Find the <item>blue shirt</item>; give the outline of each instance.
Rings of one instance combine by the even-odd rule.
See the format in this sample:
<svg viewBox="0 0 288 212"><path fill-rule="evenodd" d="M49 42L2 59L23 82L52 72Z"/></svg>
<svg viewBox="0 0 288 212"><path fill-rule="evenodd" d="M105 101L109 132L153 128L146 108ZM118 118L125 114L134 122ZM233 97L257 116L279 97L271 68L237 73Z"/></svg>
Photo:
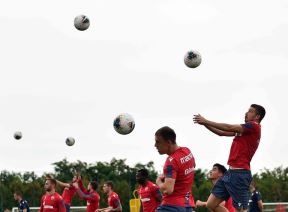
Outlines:
<svg viewBox="0 0 288 212"><path fill-rule="evenodd" d="M27 201L25 200L21 200L19 203L19 204L18 208L19 212L23 212L24 208L25 209L28 211L26 212L30 212L30 209Z"/></svg>
<svg viewBox="0 0 288 212"><path fill-rule="evenodd" d="M260 212L260 210L258 206L258 201L262 200L262 199L261 195L259 191L255 190L255 191L251 193L251 196L249 202L249 212Z"/></svg>

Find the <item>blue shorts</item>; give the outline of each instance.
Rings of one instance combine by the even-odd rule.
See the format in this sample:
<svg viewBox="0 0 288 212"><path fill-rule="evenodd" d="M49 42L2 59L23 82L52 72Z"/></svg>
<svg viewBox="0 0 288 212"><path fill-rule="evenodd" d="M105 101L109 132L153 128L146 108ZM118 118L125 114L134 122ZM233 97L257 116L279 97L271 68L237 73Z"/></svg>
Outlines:
<svg viewBox="0 0 288 212"><path fill-rule="evenodd" d="M70 212L70 205L65 203L66 212Z"/></svg>
<svg viewBox="0 0 288 212"><path fill-rule="evenodd" d="M250 171L248 170L241 169L237 170L233 169L234 170L230 169L224 174L224 176L219 179L214 186L212 190L212 194L221 199L226 200L231 196L232 198L233 206L237 209L242 209L240 208L246 209L248 208L249 194L249 186L252 180L252 176Z"/></svg>
<svg viewBox="0 0 288 212"><path fill-rule="evenodd" d="M156 212L168 212L166 211L173 212L191 212L193 211L192 207L184 207L172 205L160 205L156 210Z"/></svg>

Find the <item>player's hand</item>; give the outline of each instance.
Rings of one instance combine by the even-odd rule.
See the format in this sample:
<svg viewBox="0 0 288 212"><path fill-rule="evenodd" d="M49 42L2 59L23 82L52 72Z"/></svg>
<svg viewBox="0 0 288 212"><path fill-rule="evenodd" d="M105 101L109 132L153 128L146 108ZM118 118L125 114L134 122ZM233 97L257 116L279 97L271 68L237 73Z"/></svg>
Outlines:
<svg viewBox="0 0 288 212"><path fill-rule="evenodd" d="M197 200L196 203L196 207L205 207L206 206L205 202L203 202L199 200Z"/></svg>
<svg viewBox="0 0 288 212"><path fill-rule="evenodd" d="M198 115L194 115L193 119L194 123L201 124L199 125L204 125L205 124L207 120L202 116L199 114Z"/></svg>
<svg viewBox="0 0 288 212"><path fill-rule="evenodd" d="M165 176L162 174L158 176L156 180L156 183L157 185L163 183L165 179Z"/></svg>
<svg viewBox="0 0 288 212"><path fill-rule="evenodd" d="M73 185L77 190L79 187L78 182L74 182Z"/></svg>

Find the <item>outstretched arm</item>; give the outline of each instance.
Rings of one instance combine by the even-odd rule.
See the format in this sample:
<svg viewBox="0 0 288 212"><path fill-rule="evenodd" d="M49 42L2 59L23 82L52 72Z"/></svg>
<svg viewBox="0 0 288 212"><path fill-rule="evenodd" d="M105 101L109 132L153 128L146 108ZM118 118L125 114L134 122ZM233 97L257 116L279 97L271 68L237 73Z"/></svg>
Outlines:
<svg viewBox="0 0 288 212"><path fill-rule="evenodd" d="M206 128L215 134L219 136L235 136L235 133L233 132L229 132L221 130L219 130L213 127L206 125L204 125Z"/></svg>
<svg viewBox="0 0 288 212"><path fill-rule="evenodd" d="M193 121L198 124L214 128L221 131L237 133L243 133L243 128L240 124L238 125L234 125L223 123L219 123L208 120L203 117L199 114L198 115L194 115Z"/></svg>

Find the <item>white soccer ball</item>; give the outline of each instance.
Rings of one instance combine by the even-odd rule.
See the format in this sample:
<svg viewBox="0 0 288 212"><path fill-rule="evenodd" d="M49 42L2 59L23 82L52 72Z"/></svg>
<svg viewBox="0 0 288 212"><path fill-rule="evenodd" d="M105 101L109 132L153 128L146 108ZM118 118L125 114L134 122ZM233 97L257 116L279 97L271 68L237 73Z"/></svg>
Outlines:
<svg viewBox="0 0 288 212"><path fill-rule="evenodd" d="M124 113L119 115L114 119L114 120L113 124L115 131L119 133L120 134L125 135L130 133L134 130L135 126L135 122L133 118L130 114Z"/></svg>
<svg viewBox="0 0 288 212"><path fill-rule="evenodd" d="M80 15L76 16L74 20L74 24L75 28L81 31L87 30L89 28L90 24L89 18L87 16L83 15Z"/></svg>
<svg viewBox="0 0 288 212"><path fill-rule="evenodd" d="M66 145L71 146L73 146L75 142L75 139L73 137L70 137L66 138Z"/></svg>
<svg viewBox="0 0 288 212"><path fill-rule="evenodd" d="M201 56L199 52L194 50L190 50L192 51L188 51L185 55L184 60L185 65L189 67L190 68L194 68L198 67L201 63Z"/></svg>
<svg viewBox="0 0 288 212"><path fill-rule="evenodd" d="M22 137L22 133L19 131L18 131L14 133L14 137L16 140L20 140Z"/></svg>

